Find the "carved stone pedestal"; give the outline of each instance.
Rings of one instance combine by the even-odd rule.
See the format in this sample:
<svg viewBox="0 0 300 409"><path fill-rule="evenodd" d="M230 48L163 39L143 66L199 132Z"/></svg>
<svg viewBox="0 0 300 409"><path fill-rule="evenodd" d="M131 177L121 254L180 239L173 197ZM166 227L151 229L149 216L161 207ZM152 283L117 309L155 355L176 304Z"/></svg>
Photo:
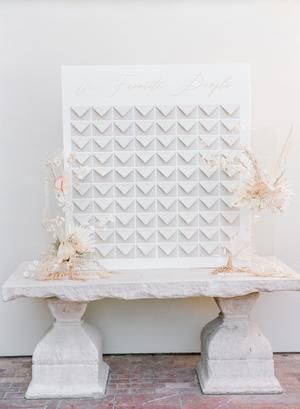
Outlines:
<svg viewBox="0 0 300 409"><path fill-rule="evenodd" d="M201 336L201 344L202 350L200 363L197 368L198 377L203 393L208 394L256 394L281 393L282 389L274 374L274 367L272 350L268 341L263 335L255 324L250 321L249 316L251 309L258 297L258 292L243 296L230 298L214 298L220 310L219 316L204 327Z"/></svg>
<svg viewBox="0 0 300 409"><path fill-rule="evenodd" d="M26 398L30 399L41 398L51 398L100 397L104 395L106 387L109 371L109 367L102 359L102 353L101 336L98 330L90 325L82 321L82 317L86 309L87 303L81 302L66 302L55 299L48 299L48 304L49 308L55 319L54 323L37 346L33 354L32 379L26 394Z"/></svg>

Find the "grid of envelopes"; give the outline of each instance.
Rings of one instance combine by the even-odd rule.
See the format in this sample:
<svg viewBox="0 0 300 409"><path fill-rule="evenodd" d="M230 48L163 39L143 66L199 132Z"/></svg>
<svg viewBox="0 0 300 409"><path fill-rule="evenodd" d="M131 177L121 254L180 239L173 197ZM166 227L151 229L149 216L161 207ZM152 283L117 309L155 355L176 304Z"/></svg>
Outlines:
<svg viewBox="0 0 300 409"><path fill-rule="evenodd" d="M239 174L232 170L225 171L215 164L216 158L239 154L240 144L240 105L224 105L144 106L70 106L70 119L71 150L75 159L72 181L73 218L76 223L84 224L89 223L95 226L96 249L101 257L116 258L204 257L220 255L232 236L240 229L240 210L231 207L232 193L239 181Z"/></svg>

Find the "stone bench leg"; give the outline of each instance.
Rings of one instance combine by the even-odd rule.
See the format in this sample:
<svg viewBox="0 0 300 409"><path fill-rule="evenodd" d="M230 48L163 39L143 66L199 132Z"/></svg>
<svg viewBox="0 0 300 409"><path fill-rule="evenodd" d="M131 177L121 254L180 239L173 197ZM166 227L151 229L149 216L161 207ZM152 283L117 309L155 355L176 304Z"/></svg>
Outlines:
<svg viewBox="0 0 300 409"><path fill-rule="evenodd" d="M50 299L47 301L50 310L55 319L54 323L37 346L33 354L32 379L26 394L27 399L43 398L100 397L104 395L108 378L109 368L107 364L102 361L102 354L101 337L99 331L95 328L82 321L82 317L87 307L87 303L75 302L66 302L55 299Z"/></svg>
<svg viewBox="0 0 300 409"><path fill-rule="evenodd" d="M268 341L255 324L250 321L249 314L258 297L258 293L253 293L245 296L230 298L214 298L220 310L219 316L204 327L201 334L201 346L202 350L200 363L198 364L197 371L200 384L204 394L254 394L281 393L282 389L274 374L274 366L272 349Z"/></svg>

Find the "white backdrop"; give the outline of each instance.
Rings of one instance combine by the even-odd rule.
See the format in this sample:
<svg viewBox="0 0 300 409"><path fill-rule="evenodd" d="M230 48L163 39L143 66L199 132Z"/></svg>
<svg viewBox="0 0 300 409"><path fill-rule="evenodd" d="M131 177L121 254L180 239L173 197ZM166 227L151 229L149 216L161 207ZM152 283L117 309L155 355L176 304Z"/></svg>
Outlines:
<svg viewBox="0 0 300 409"><path fill-rule="evenodd" d="M296 196L287 213L277 218L266 216L258 223L256 235L260 251L277 255L296 269L300 269L299 233L300 219L298 212L300 204L299 160L300 144L300 79L300 2L296 0L60 0L45 1L35 0L0 0L0 177L1 185L0 217L1 223L0 280L4 281L20 261L34 258L46 245L46 236L41 227L43 200L43 164L46 157L57 150L62 138L60 68L64 64L134 64L199 63L250 63L252 68L252 98L253 138L255 149L265 156L272 157L286 136L290 126L294 125L295 143L290 158L289 174ZM163 301L152 300L131 302L103 301L91 303L86 317L104 331L105 352L185 352L199 351L199 335L201 327L216 314L216 308L210 299L190 299ZM14 355L31 354L35 344L50 323L50 316L42 300L18 300L7 304L0 302L0 355ZM275 351L300 351L300 329L298 315L300 304L300 294L294 293L262 295L253 312L254 317L271 341Z"/></svg>

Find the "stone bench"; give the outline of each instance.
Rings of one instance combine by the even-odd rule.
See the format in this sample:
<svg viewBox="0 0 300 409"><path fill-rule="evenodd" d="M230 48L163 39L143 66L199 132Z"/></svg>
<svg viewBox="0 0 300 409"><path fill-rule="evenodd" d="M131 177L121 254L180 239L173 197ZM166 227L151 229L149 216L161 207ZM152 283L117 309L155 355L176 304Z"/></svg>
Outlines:
<svg viewBox="0 0 300 409"><path fill-rule="evenodd" d="M201 336L201 359L196 369L203 393L214 394L281 393L281 387L274 374L273 354L270 344L254 323L249 320L249 313L261 292L300 290L300 275L283 278L250 276L244 273L235 273L230 276L212 275L208 269L174 269L134 271L122 271L102 279L83 281L38 281L24 278L23 273L27 268L24 262L2 287L4 301L8 301L19 297L46 298L50 310L55 319L54 323L36 347L33 356L32 379L26 394L26 398L101 397L105 392L110 367L102 359L101 337L98 330L82 320L89 301L107 298L127 300L158 298L214 297L220 311L219 316L204 327ZM276 264L287 271L288 267L276 260Z"/></svg>

